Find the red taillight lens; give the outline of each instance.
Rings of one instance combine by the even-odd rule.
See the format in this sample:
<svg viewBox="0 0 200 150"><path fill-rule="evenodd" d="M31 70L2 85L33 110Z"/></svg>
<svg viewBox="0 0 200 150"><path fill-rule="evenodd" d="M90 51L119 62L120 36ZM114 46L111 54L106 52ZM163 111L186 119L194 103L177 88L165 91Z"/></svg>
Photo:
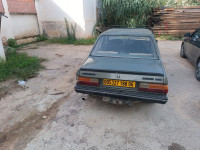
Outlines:
<svg viewBox="0 0 200 150"><path fill-rule="evenodd" d="M140 83L139 90L140 91L145 91L149 92L162 93L167 94L168 92L168 85L158 84L143 83Z"/></svg>
<svg viewBox="0 0 200 150"><path fill-rule="evenodd" d="M78 77L77 85L78 84L86 85L95 86L99 86L99 79L94 78L82 77Z"/></svg>

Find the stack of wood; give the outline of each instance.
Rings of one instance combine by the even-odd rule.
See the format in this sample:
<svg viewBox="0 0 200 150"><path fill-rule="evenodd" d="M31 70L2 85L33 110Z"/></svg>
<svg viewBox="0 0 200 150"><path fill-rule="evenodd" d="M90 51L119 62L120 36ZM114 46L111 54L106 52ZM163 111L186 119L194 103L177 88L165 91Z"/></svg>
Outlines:
<svg viewBox="0 0 200 150"><path fill-rule="evenodd" d="M188 7L184 7L175 9L171 8L165 9L159 9L155 12L153 17L154 33L160 35L166 34L169 35L175 35L179 36L184 34L188 32L193 32L195 29L200 28L200 6L192 6Z"/></svg>

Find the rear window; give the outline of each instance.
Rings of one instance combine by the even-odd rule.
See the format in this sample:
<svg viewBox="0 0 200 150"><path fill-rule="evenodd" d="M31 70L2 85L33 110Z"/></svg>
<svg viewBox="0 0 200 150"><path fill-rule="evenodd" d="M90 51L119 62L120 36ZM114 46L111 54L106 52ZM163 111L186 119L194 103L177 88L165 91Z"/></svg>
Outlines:
<svg viewBox="0 0 200 150"><path fill-rule="evenodd" d="M139 58L146 58L153 59L157 57L155 50L154 45L150 37L129 36L128 36L101 36L97 42L91 54L93 56L99 56L116 57L120 57Z"/></svg>

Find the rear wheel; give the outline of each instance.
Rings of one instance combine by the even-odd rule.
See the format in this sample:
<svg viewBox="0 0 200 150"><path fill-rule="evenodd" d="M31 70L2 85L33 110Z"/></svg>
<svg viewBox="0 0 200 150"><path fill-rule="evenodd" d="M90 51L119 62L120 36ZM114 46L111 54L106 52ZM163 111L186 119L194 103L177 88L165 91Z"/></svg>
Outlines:
<svg viewBox="0 0 200 150"><path fill-rule="evenodd" d="M181 47L180 55L182 58L186 58L184 47L184 44L182 44Z"/></svg>
<svg viewBox="0 0 200 150"><path fill-rule="evenodd" d="M200 80L200 60L199 60L196 66L196 78L199 82Z"/></svg>

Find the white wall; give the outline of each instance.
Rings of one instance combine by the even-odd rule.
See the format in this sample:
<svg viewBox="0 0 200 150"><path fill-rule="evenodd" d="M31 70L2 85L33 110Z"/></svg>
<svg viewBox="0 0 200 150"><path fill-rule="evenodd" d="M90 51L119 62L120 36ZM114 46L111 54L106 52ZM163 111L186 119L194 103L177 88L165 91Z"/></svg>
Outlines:
<svg viewBox="0 0 200 150"><path fill-rule="evenodd" d="M92 36L92 32L95 24L96 22L96 0L44 0L36 0L36 8L38 16L39 23L40 25L40 29L44 31L44 33L51 37L67 36L66 35L65 23L64 19L66 18L67 19L69 23L76 24L77 28L77 32L76 33L78 38L88 37Z"/></svg>
<svg viewBox="0 0 200 150"><path fill-rule="evenodd" d="M5 10L5 14L9 18L2 17L1 37L4 43L7 39L12 38L20 39L22 38L31 37L39 34L39 30L42 35L43 32L50 37L62 37L66 36L66 25L64 19L66 18L70 24L76 24L76 34L78 38L86 38L92 36L92 32L96 23L96 0L35 0L35 3L37 12L37 16L31 15L9 15L8 8L6 0L2 0L4 9ZM38 30L38 23L40 25Z"/></svg>
<svg viewBox="0 0 200 150"><path fill-rule="evenodd" d="M37 19L36 15L10 15L13 26L13 30L15 39L19 39L31 37L39 35L39 31L38 26Z"/></svg>
<svg viewBox="0 0 200 150"><path fill-rule="evenodd" d="M5 13L5 15L9 18L2 17L1 24L1 37L3 40L4 41L5 41L10 38L14 38L13 26L12 25L10 14L8 11L8 7L7 2L6 0L2 0L3 5Z"/></svg>
<svg viewBox="0 0 200 150"><path fill-rule="evenodd" d="M5 60L5 55L2 43L1 38L0 39L0 63Z"/></svg>

